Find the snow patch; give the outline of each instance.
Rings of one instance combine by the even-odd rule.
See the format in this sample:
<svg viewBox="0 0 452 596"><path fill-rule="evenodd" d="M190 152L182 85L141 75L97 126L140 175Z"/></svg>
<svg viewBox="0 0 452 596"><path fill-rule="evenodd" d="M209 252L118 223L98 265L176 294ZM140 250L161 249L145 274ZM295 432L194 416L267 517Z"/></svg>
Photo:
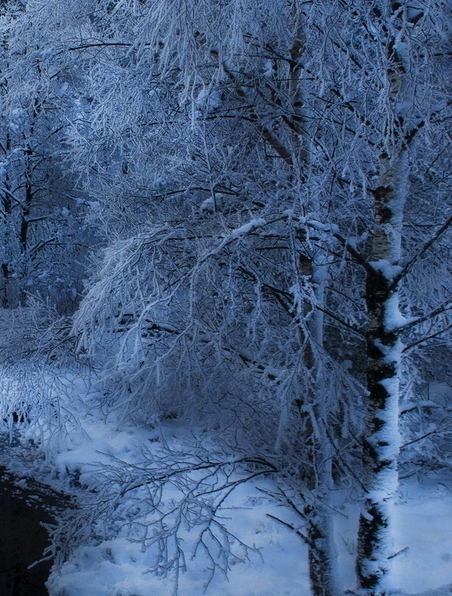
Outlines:
<svg viewBox="0 0 452 596"><path fill-rule="evenodd" d="M382 273L385 278L389 281L393 280L402 270L402 267L398 265L392 265L387 259L381 259L376 261L370 261L369 264L374 270Z"/></svg>
<svg viewBox="0 0 452 596"><path fill-rule="evenodd" d="M399 300L398 293L394 292L388 299L385 304L384 319L384 324L385 330L390 332L395 331L416 320L414 317L408 318L404 317L400 311L399 306Z"/></svg>
<svg viewBox="0 0 452 596"><path fill-rule="evenodd" d="M265 219L259 218L261 219L254 219L248 222L240 227L235 229L231 231L231 236L236 237L247 234L252 230L256 228L264 226L267 223Z"/></svg>
<svg viewBox="0 0 452 596"><path fill-rule="evenodd" d="M312 227L317 230L326 232L335 233L339 233L339 229L337 225L333 224L325 224L315 220L309 220L305 222L308 226Z"/></svg>

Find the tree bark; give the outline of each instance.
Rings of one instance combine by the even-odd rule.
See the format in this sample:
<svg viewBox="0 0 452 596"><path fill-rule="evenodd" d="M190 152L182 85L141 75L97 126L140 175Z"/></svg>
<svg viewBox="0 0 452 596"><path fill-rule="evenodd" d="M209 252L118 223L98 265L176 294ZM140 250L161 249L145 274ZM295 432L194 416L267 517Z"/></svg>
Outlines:
<svg viewBox="0 0 452 596"><path fill-rule="evenodd" d="M306 319L306 333L303 357L307 381L306 394L300 400L301 405L300 416L303 423L303 458L306 463L302 479L309 495L303 511L307 524L308 559L311 588L314 596L336 596L339 592L333 520L328 508L332 485L331 464L332 457L330 442L323 429L327 424L328 414L325 402L322 366L315 354L316 350L321 350L323 345L324 327L323 307L326 282L325 277L325 262L322 251L315 250L309 254L298 254L297 262L298 274L313 287L315 306L307 302L303 305ZM307 111L304 86L300 82L302 63L306 48L305 27L306 14L294 10L294 33L289 62L289 91L292 109L293 153L294 182L301 188L306 184L311 166L311 141L308 131L309 115ZM320 218L321 206L316 196L303 207L314 217Z"/></svg>
<svg viewBox="0 0 452 596"><path fill-rule="evenodd" d="M374 222L372 252L367 271L365 298L368 318L366 336L367 369L366 373L367 391L366 416L362 452L364 494L359 522L356 570L360 590L367 596L382 596L386 593L385 582L389 569L389 558L391 554L391 510L393 498L398 485L397 461L400 444L398 425L400 368L402 346L398 331L402 321L399 309L398 273L400 269L403 215L408 183L408 160L407 147L413 133L406 125L412 105L412 92L409 74L408 41L403 34L404 17L403 8L398 4L381 3L381 7L375 10L386 66L386 107L382 114L381 130L386 132L381 138L379 161L379 178L376 186L372 191L374 206Z"/></svg>

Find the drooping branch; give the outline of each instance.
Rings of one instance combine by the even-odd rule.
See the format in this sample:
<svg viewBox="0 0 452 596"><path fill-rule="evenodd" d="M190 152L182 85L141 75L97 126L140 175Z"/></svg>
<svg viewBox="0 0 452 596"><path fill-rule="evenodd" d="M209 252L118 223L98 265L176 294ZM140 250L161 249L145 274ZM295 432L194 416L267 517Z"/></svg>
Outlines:
<svg viewBox="0 0 452 596"><path fill-rule="evenodd" d="M331 312L330 310L317 306L316 308L325 314L329 317L337 322L342 326L351 331L355 334L359 336L360 338L365 339L365 333L358 328L348 323L342 318Z"/></svg>
<svg viewBox="0 0 452 596"><path fill-rule="evenodd" d="M282 519L271 514L267 513L267 517L273 520L286 527L292 531L298 536L302 539L302 541L309 547L313 549L314 545L308 538L308 537L292 524Z"/></svg>

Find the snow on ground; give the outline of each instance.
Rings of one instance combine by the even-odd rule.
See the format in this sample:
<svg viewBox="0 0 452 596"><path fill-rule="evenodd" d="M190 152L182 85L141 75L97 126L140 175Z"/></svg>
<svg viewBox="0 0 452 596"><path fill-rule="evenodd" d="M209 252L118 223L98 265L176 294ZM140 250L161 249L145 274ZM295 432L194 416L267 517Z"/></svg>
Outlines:
<svg viewBox="0 0 452 596"><path fill-rule="evenodd" d="M77 426L71 422L58 437L52 437L55 452L45 460L32 455L27 443L41 426L32 427L22 433L22 443L1 449L0 464L7 464L17 474L33 474L57 488L71 491L78 494L83 503L84 490L71 486L71 480L93 488L100 486L99 463L114 465L114 461L140 462L143 446L157 448L158 429L127 426L109 413L107 417L95 404L99 396L76 379L68 377L62 384L67 387L64 406L65 420L79 419ZM224 523L231 532L257 550L249 552L249 560L237 559L231 563L227 577L216 572L206 593L218 596L306 596L310 595L308 575L306 546L294 533L267 516L271 514L296 524L301 522L268 500L256 487L272 488L268 479L238 486L224 502ZM395 594L424 594L428 596L447 596L452 594L452 519L452 491L441 484L421 485L409 479L401 485L399 501L394 508L394 532L395 536L392 581ZM139 542L131 542L124 533L118 532L90 544L78 547L59 572L52 575L48 583L50 596L172 596L174 592L174 576L157 577L149 572L150 554L143 551ZM342 506L343 494L338 492L335 524L339 566L344 590L353 588L353 555L355 547L357 518L357 505ZM197 529L182 534L187 561L187 572L180 575L179 596L199 596L204 593L209 563L201 551L191 560ZM173 421L167 423L166 439L179 447L183 441L183 428ZM124 508L131 506L131 497L124 496Z"/></svg>
<svg viewBox="0 0 452 596"><path fill-rule="evenodd" d="M268 518L267 513L282 515L252 484L239 486L225 502L222 514L228 529L245 543L256 548L256 552L250 552L248 561L233 561L227 578L217 571L207 592L219 596L298 596L310 593L309 586L306 551L305 547L299 538L278 523ZM85 596L171 596L174 592L174 578L171 573L168 578L157 577L147 571L152 561L148 552L142 552L141 546L121 536L113 540L107 540L96 546L84 546L77 549L70 561L65 564L60 575L55 574L49 581L50 595ZM125 430L116 430L98 421L93 420L84 427L90 440L71 450L62 451L56 456L55 464L60 473L79 471L78 480L83 484L96 486L96 472L99 462L111 463L108 453L123 461L136 462L140 459L142 445L152 440L155 445L155 430L132 428ZM180 575L179 593L183 596L198 596L204 593L209 563L199 551L192 561L196 531L183 534L187 563L187 572Z"/></svg>
<svg viewBox="0 0 452 596"><path fill-rule="evenodd" d="M393 596L400 594L421 594L425 596L452 596L452 490L439 484L420 484L414 480L406 480L401 483L398 498L393 508L393 530L394 538L391 577L387 580ZM356 544L357 516L354 505L343 508L348 517L336 517L336 539L339 550L338 557L344 588L353 589L353 573L354 551Z"/></svg>
<svg viewBox="0 0 452 596"><path fill-rule="evenodd" d="M261 555L252 554L249 561L235 563L228 574L228 579L221 575L212 580L207 593L222 596L297 596L309 593L305 551L296 539L273 522L265 520L265 507L260 506L248 511L240 511L234 514L233 526L240 527L240 537L262 549ZM50 593L54 595L63 593L68 596L133 596L146 596L150 594L157 596L172 596L175 587L173 578L160 578L148 573L149 559L147 552L141 552L140 545L134 544L123 538L105 541L99 546L80 547L63 567L61 575L54 575L49 583ZM179 594L186 596L198 596L203 594L207 577L202 561L188 559L188 571L180 576Z"/></svg>
<svg viewBox="0 0 452 596"><path fill-rule="evenodd" d="M400 501L394 509L395 553L406 549L393 559L393 570L394 584L398 587L402 586L407 593L415 593L422 592L452 583L452 497L450 487L446 488L440 484L427 486L413 483L402 484Z"/></svg>

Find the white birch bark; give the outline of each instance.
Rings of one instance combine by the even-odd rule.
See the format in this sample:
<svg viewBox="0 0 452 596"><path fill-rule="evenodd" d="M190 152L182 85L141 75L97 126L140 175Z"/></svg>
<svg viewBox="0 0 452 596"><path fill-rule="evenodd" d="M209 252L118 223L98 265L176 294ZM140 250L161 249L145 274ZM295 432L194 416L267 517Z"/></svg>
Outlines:
<svg viewBox="0 0 452 596"><path fill-rule="evenodd" d="M412 91L410 82L408 38L404 31L405 19L403 6L382 2L377 20L381 42L386 60L386 89L385 108L380 126L384 133L380 156L379 177L376 186L372 192L374 204L374 225L371 256L367 275L365 295L368 319L366 335L367 349L367 404L362 458L363 466L363 482L365 491L359 523L357 563L357 574L360 589L368 596L380 596L386 593L385 582L389 569L389 558L391 554L391 506L398 483L397 462L400 443L398 425L400 369L402 346L398 331L401 319L399 311L399 291L396 277L400 269L402 227L409 172L407 152L411 131L407 125L412 107Z"/></svg>

